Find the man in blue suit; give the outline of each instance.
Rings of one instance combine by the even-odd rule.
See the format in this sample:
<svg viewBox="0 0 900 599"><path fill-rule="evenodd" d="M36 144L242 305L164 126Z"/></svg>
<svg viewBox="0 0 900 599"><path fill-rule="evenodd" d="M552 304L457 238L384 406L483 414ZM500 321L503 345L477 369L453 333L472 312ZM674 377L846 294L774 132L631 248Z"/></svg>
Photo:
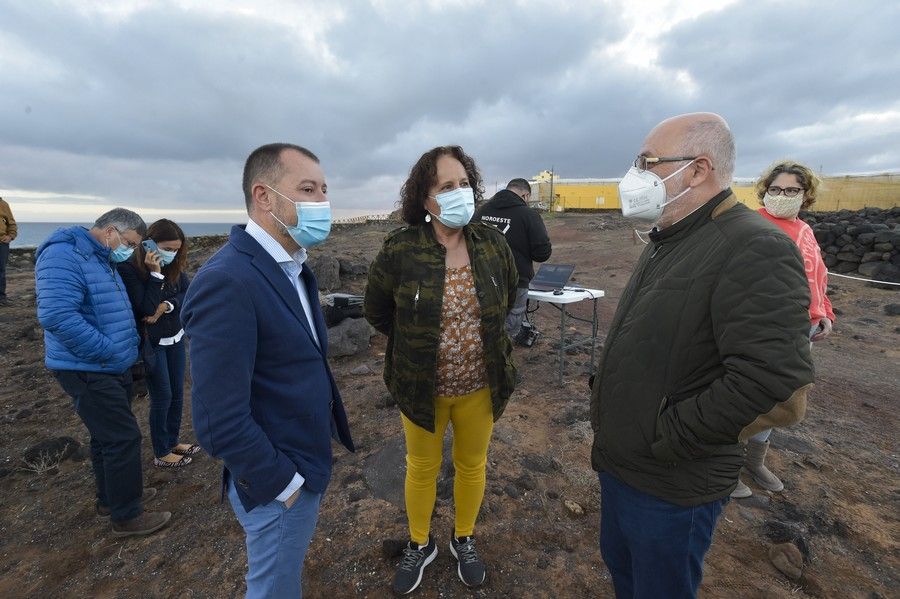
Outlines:
<svg viewBox="0 0 900 599"><path fill-rule="evenodd" d="M330 478L332 461L331 440L334 435L350 452L354 450L343 405L327 361L327 334L318 298L316 279L305 263L307 249L325 240L330 230L330 209L325 178L317 157L307 149L291 144L268 144L250 153L243 172L243 188L249 219L246 227L233 226L229 241L198 272L188 291L181 317L190 338L193 420L199 442L210 454L224 461L223 492L227 492L234 511L245 532L248 558L247 598L300 597L303 561L316 524L320 501Z"/></svg>
<svg viewBox="0 0 900 599"><path fill-rule="evenodd" d="M58 229L38 248L35 268L38 318L44 330L45 364L53 373L66 393L72 397L75 410L90 432L90 448L97 489L97 514L111 517L112 535L120 536L149 534L165 526L171 517L170 512L143 512L142 502L157 494L155 488L142 489L141 433L131 408L130 369L138 357L138 336L130 302L115 264L128 259L146 232L146 225L137 213L117 207L99 217L90 230L77 226Z"/></svg>

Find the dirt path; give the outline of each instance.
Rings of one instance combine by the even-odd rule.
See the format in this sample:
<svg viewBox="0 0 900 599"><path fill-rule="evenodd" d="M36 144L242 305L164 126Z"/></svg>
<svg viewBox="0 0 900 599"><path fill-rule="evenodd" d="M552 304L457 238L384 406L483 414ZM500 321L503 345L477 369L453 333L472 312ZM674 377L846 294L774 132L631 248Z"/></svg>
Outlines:
<svg viewBox="0 0 900 599"><path fill-rule="evenodd" d="M783 494L756 492L754 500L732 501L723 512L707 563L701 597L891 597L900 586L897 388L900 383L900 316L885 316L884 305L900 303L900 293L870 288L862 284L838 282L832 298L840 313L834 336L814 349L818 380L806 421L773 437L770 466L786 482ZM9 291L16 305L0 312L0 597L242 597L245 562L243 536L227 504L218 503L220 465L202 453L191 467L172 472L153 469L147 429L147 399L139 397L134 408L144 431L145 481L161 491L150 507L174 511L172 525L150 538L120 541L108 536L106 522L93 515L91 463L83 457L88 436L66 397L43 366L43 341L34 316L32 271L26 268L10 272ZM554 344L559 313L544 305L531 316L543 334L533 349L516 348L516 359L526 378L496 428L489 456L487 491L478 527L480 549L490 569L485 586L472 592L461 587L447 547L453 516L450 479L442 476L433 528L441 545L439 557L429 569L417 597L612 597L612 589L598 549L599 489L588 460L592 434L588 423L587 350L570 355L564 383L557 386ZM355 456L337 448L334 474L306 564L306 597L387 597L396 559L391 558L406 533L402 499L403 451L399 414L388 402L380 375L385 340L377 336L368 352L333 362L359 448ZM556 262L574 262L578 284L605 289L608 297L600 302L601 338L641 248L616 217L567 214L548 218ZM367 259L374 257L386 227L369 226L337 231L321 251ZM21 457L37 443L62 437L74 438L83 448L46 473L26 471ZM791 539L808 553L803 584L789 581L772 566L766 554L771 543ZM207 257L219 240L208 240L192 253L192 267ZM341 291L362 292L364 276L346 280ZM576 316L590 317L589 303L574 306ZM373 373L354 376L350 371L366 363ZM191 439L188 401L183 436ZM574 516L565 502L576 502L584 514Z"/></svg>

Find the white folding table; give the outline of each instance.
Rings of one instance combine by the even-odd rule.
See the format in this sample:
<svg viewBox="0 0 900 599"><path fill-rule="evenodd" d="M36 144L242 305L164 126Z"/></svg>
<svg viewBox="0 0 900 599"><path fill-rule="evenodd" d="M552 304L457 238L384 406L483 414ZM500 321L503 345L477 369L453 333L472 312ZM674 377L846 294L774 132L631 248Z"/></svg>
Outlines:
<svg viewBox="0 0 900 599"><path fill-rule="evenodd" d="M559 381L560 385L563 379L565 352L569 349L580 347L588 343L591 345L591 366L595 365L595 353L598 330L598 314L597 301L605 296L604 290L576 287L567 287L562 290L562 294L557 295L552 291L542 291L528 290L527 299L554 304L559 307L560 313L559 366ZM592 332L590 340L575 341L566 345L565 338L565 329L567 316L566 305L580 302L588 300L593 302L592 319Z"/></svg>

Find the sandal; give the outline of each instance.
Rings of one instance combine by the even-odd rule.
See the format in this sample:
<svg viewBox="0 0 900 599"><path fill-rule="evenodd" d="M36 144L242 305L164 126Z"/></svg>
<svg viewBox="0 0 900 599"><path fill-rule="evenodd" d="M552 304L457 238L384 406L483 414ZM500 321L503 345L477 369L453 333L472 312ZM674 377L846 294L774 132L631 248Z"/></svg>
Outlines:
<svg viewBox="0 0 900 599"><path fill-rule="evenodd" d="M174 462L165 461L159 458L154 458L154 465L158 467L165 468L176 468L180 467L185 466L191 463L192 459L187 455L181 457L178 461Z"/></svg>
<svg viewBox="0 0 900 599"><path fill-rule="evenodd" d="M170 452L177 455L190 456L196 454L201 450L201 446L195 444L191 444L188 449L184 450L180 449L176 446Z"/></svg>

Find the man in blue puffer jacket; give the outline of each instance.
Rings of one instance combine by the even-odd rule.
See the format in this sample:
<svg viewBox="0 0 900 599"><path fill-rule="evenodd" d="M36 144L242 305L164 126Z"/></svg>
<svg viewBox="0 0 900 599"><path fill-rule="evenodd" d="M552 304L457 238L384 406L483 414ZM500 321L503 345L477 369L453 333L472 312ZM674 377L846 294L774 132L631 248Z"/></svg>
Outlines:
<svg viewBox="0 0 900 599"><path fill-rule="evenodd" d="M97 488L97 513L111 516L113 536L147 535L165 526L172 515L168 512L143 512L142 501L156 494L155 489L143 489L140 455L141 434L130 405L130 368L138 357L138 337L130 303L123 283L113 263L127 260L146 232L146 226L139 214L117 207L98 218L90 230L78 226L56 230L38 249L35 274L38 318L45 332L45 363L72 399L76 411L90 432L90 447Z"/></svg>

